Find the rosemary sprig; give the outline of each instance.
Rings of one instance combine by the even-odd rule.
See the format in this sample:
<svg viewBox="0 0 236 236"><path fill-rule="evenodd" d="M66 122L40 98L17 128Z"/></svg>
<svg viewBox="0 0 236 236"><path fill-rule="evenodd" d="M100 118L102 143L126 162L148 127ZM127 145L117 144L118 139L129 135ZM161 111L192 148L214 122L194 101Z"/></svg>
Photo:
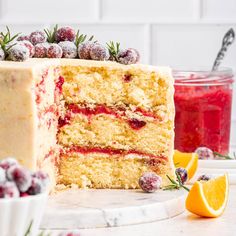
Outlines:
<svg viewBox="0 0 236 236"><path fill-rule="evenodd" d="M27 229L26 234L25 232L24 236L30 236L32 226L33 222L33 220L31 220L30 224ZM43 231L37 236L50 236L51 234L50 233L46 234L45 231Z"/></svg>
<svg viewBox="0 0 236 236"><path fill-rule="evenodd" d="M169 175L166 175L169 180L171 183L171 184L164 187L163 190L169 190L180 189L182 188L189 192L190 190L190 189L183 185L181 179L180 175L177 173L176 172L177 181L176 181L172 179L171 179Z"/></svg>
<svg viewBox="0 0 236 236"><path fill-rule="evenodd" d="M106 43L107 47L112 58L116 61L118 61L118 57L117 56L120 51L120 43L116 42L115 44L113 41L108 42L110 43Z"/></svg>
<svg viewBox="0 0 236 236"><path fill-rule="evenodd" d="M46 32L47 37L47 41L50 43L54 43L56 41L55 36L58 29L58 25L56 24L52 30L48 29L44 29L45 34Z"/></svg>
<svg viewBox="0 0 236 236"><path fill-rule="evenodd" d="M6 31L7 29L6 33L0 32L0 45L3 50L7 56L9 49L15 45L16 45L16 43L9 46L7 45L12 42L14 41L12 40L14 40L21 34L19 33L12 36L11 37L11 33L10 30L8 26L6 26Z"/></svg>
<svg viewBox="0 0 236 236"><path fill-rule="evenodd" d="M80 34L79 29L76 34L75 40L75 44L77 48L79 45L80 44L86 41L87 35L83 34ZM94 38L93 34L88 40L88 41L92 41Z"/></svg>
<svg viewBox="0 0 236 236"><path fill-rule="evenodd" d="M234 157L230 157L229 155L223 155L217 152L213 152L214 155L225 159L228 160L235 160L236 159L236 155L235 152L233 153Z"/></svg>
<svg viewBox="0 0 236 236"><path fill-rule="evenodd" d="M30 234L33 222L33 221L32 219L28 227L26 232L25 232L24 236L29 236Z"/></svg>

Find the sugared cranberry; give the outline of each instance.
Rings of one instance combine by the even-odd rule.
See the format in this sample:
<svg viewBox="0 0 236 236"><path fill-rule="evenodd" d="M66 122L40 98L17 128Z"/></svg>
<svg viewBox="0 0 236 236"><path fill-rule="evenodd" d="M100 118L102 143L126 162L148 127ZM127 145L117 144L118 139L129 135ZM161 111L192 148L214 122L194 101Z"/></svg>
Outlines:
<svg viewBox="0 0 236 236"><path fill-rule="evenodd" d="M79 236L81 235L77 232L63 232L58 235L59 236Z"/></svg>
<svg viewBox="0 0 236 236"><path fill-rule="evenodd" d="M32 174L32 176L40 180L43 186L43 190L47 190L46 189L49 183L49 175L47 173L40 170L37 171Z"/></svg>
<svg viewBox="0 0 236 236"><path fill-rule="evenodd" d="M5 158L4 160L0 161L0 167L6 170L10 167L16 165L18 165L19 164L17 160L11 157L7 157L9 158Z"/></svg>
<svg viewBox="0 0 236 236"><path fill-rule="evenodd" d="M91 59L96 60L102 61L104 60L108 60L110 56L109 53L108 49L104 46L98 43L94 43L91 48L90 51L90 55Z"/></svg>
<svg viewBox="0 0 236 236"><path fill-rule="evenodd" d="M57 44L62 48L63 55L61 56L64 58L76 58L77 56L77 48L75 44L73 43L75 42L67 41L63 41Z"/></svg>
<svg viewBox="0 0 236 236"><path fill-rule="evenodd" d="M91 49L94 44L94 42L88 41L81 43L78 48L78 55L80 59L84 59L87 60L91 59L90 52Z"/></svg>
<svg viewBox="0 0 236 236"><path fill-rule="evenodd" d="M197 180L200 181L209 181L211 178L211 176L203 174L204 175L199 176Z"/></svg>
<svg viewBox="0 0 236 236"><path fill-rule="evenodd" d="M125 50L121 50L118 54L117 57L119 62L126 65L130 64L134 64L138 62L140 58L140 56L137 50L132 48L129 48Z"/></svg>
<svg viewBox="0 0 236 236"><path fill-rule="evenodd" d="M180 178L182 184L183 184L187 181L188 177L188 175L186 169L179 167L181 168L177 168L175 171L176 175L178 175Z"/></svg>
<svg viewBox="0 0 236 236"><path fill-rule="evenodd" d="M35 177L32 177L32 180L29 188L27 192L30 195L36 195L42 193L44 190L45 192L45 188L42 183L42 182L39 178Z"/></svg>
<svg viewBox="0 0 236 236"><path fill-rule="evenodd" d="M20 35L17 39L17 41L26 41L24 40L30 41L30 36L28 35Z"/></svg>
<svg viewBox="0 0 236 236"><path fill-rule="evenodd" d="M35 48L33 44L29 41L25 40L21 41L17 44L22 44L23 45L29 49L30 57L33 57L35 53Z"/></svg>
<svg viewBox="0 0 236 236"><path fill-rule="evenodd" d="M32 179L30 171L26 169L21 166L16 165L11 167L7 170L7 179L15 182L20 192L25 192L30 188Z"/></svg>
<svg viewBox="0 0 236 236"><path fill-rule="evenodd" d="M1 167L0 168L0 182L2 182L6 181L6 170Z"/></svg>
<svg viewBox="0 0 236 236"><path fill-rule="evenodd" d="M62 50L60 46L58 44L52 43L47 50L47 57L50 58L61 58L62 56Z"/></svg>
<svg viewBox="0 0 236 236"><path fill-rule="evenodd" d="M145 126L146 124L146 122L141 120L135 119L137 118L133 118L129 120L128 119L128 123L132 129L134 129L138 130Z"/></svg>
<svg viewBox="0 0 236 236"><path fill-rule="evenodd" d="M195 152L196 153L198 154L198 158L202 160L210 160L214 159L214 154L212 150L206 147L200 147L196 149Z"/></svg>
<svg viewBox="0 0 236 236"><path fill-rule="evenodd" d="M74 41L75 37L75 32L73 28L66 26L68 27L62 27L58 29L55 35L55 38L57 42L66 41L72 41L70 42Z"/></svg>
<svg viewBox="0 0 236 236"><path fill-rule="evenodd" d="M35 31L31 33L30 36L30 42L34 45L39 44L37 43L42 43L46 42L46 34L42 31Z"/></svg>
<svg viewBox="0 0 236 236"><path fill-rule="evenodd" d="M0 61L3 61L5 58L5 54L2 48L0 46Z"/></svg>
<svg viewBox="0 0 236 236"><path fill-rule="evenodd" d="M159 189L160 189L162 182L162 178L153 172L146 172L140 177L139 181L139 185L141 189L145 192L150 193L154 192Z"/></svg>
<svg viewBox="0 0 236 236"><path fill-rule="evenodd" d="M47 49L49 48L50 44L46 42L44 43L40 43L35 45L35 52L34 57L37 58L43 58L47 57Z"/></svg>
<svg viewBox="0 0 236 236"><path fill-rule="evenodd" d="M19 197L20 194L18 189L15 183L13 182L3 182L1 183L0 184L0 198L15 198Z"/></svg>
<svg viewBox="0 0 236 236"><path fill-rule="evenodd" d="M10 48L9 53L9 59L13 61L23 61L27 60L30 56L30 54L29 50L26 46L19 44L18 44L14 45L14 46Z"/></svg>

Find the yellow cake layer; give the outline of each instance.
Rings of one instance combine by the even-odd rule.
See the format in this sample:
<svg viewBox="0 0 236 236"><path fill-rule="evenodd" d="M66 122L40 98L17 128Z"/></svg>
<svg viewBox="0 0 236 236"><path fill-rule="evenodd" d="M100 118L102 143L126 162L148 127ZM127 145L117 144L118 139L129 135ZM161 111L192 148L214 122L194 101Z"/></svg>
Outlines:
<svg viewBox="0 0 236 236"><path fill-rule="evenodd" d="M88 116L81 114L74 114L70 124L64 126L59 130L58 137L59 144L66 146L74 145L83 146L110 147L116 149L133 150L140 150L152 154L170 156L171 142L166 141L172 139L173 134L172 121L160 122L157 120L153 119L149 122L150 117L138 117L147 124L138 130L131 128L127 120L117 118L112 115L102 114L94 115L88 118Z"/></svg>
<svg viewBox="0 0 236 236"><path fill-rule="evenodd" d="M68 185L75 184L82 188L117 188L132 189L139 188L138 181L140 177L144 172L148 172L150 171L155 172L163 178L163 186L169 184L166 176L167 174L173 177L173 172L169 165L155 164L155 166L149 165L150 159L146 158L135 157L131 158L127 158L121 155L110 155L98 153L87 154L75 153L70 154L62 156L59 165L59 173L58 182L62 184Z"/></svg>
<svg viewBox="0 0 236 236"><path fill-rule="evenodd" d="M93 62L89 63L82 61L73 65L64 61L61 69L63 77L65 78L65 82L63 86L63 90L64 98L67 103L105 104L109 106L116 104L127 104L137 106L148 109L157 110L159 105L164 105L171 115L173 112L173 104L168 101L173 100L173 82L169 68L160 68L159 71L156 67L137 65L123 65L112 62L106 62L105 64ZM130 78L130 81L126 82L124 78Z"/></svg>

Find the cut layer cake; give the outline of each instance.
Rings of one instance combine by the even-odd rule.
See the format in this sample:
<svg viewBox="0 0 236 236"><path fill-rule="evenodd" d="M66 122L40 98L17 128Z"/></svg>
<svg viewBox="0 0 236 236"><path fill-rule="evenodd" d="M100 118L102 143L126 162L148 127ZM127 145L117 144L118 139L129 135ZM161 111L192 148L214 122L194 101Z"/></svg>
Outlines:
<svg viewBox="0 0 236 236"><path fill-rule="evenodd" d="M24 62L18 62L4 61L0 63L0 159L9 156L14 156L23 164L33 169L38 168L44 169L49 173L54 184L63 184L67 186L75 184L83 188L138 188L138 179L145 172L153 171L163 178L163 186L167 182L166 175L174 176L174 169L172 161L173 152L174 122L173 81L170 69L166 67L156 67L137 64L123 65L115 62L73 59L30 59Z"/></svg>

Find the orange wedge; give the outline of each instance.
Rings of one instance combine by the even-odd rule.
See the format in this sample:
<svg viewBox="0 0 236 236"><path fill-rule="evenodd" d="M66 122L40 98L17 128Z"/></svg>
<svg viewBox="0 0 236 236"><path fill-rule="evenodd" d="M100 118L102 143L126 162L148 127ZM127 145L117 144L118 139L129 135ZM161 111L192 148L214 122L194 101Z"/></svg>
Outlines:
<svg viewBox="0 0 236 236"><path fill-rule="evenodd" d="M191 212L197 215L205 217L217 217L221 215L223 213L227 203L228 197L228 191L229 187L228 178L227 174L208 181L206 182L200 181L196 181L192 187L187 197L186 202L186 208Z"/></svg>
<svg viewBox="0 0 236 236"><path fill-rule="evenodd" d="M185 168L187 170L188 176L188 180L190 180L194 175L197 169L198 165L198 155L195 153L185 153L175 150L173 160L176 168L181 167Z"/></svg>

